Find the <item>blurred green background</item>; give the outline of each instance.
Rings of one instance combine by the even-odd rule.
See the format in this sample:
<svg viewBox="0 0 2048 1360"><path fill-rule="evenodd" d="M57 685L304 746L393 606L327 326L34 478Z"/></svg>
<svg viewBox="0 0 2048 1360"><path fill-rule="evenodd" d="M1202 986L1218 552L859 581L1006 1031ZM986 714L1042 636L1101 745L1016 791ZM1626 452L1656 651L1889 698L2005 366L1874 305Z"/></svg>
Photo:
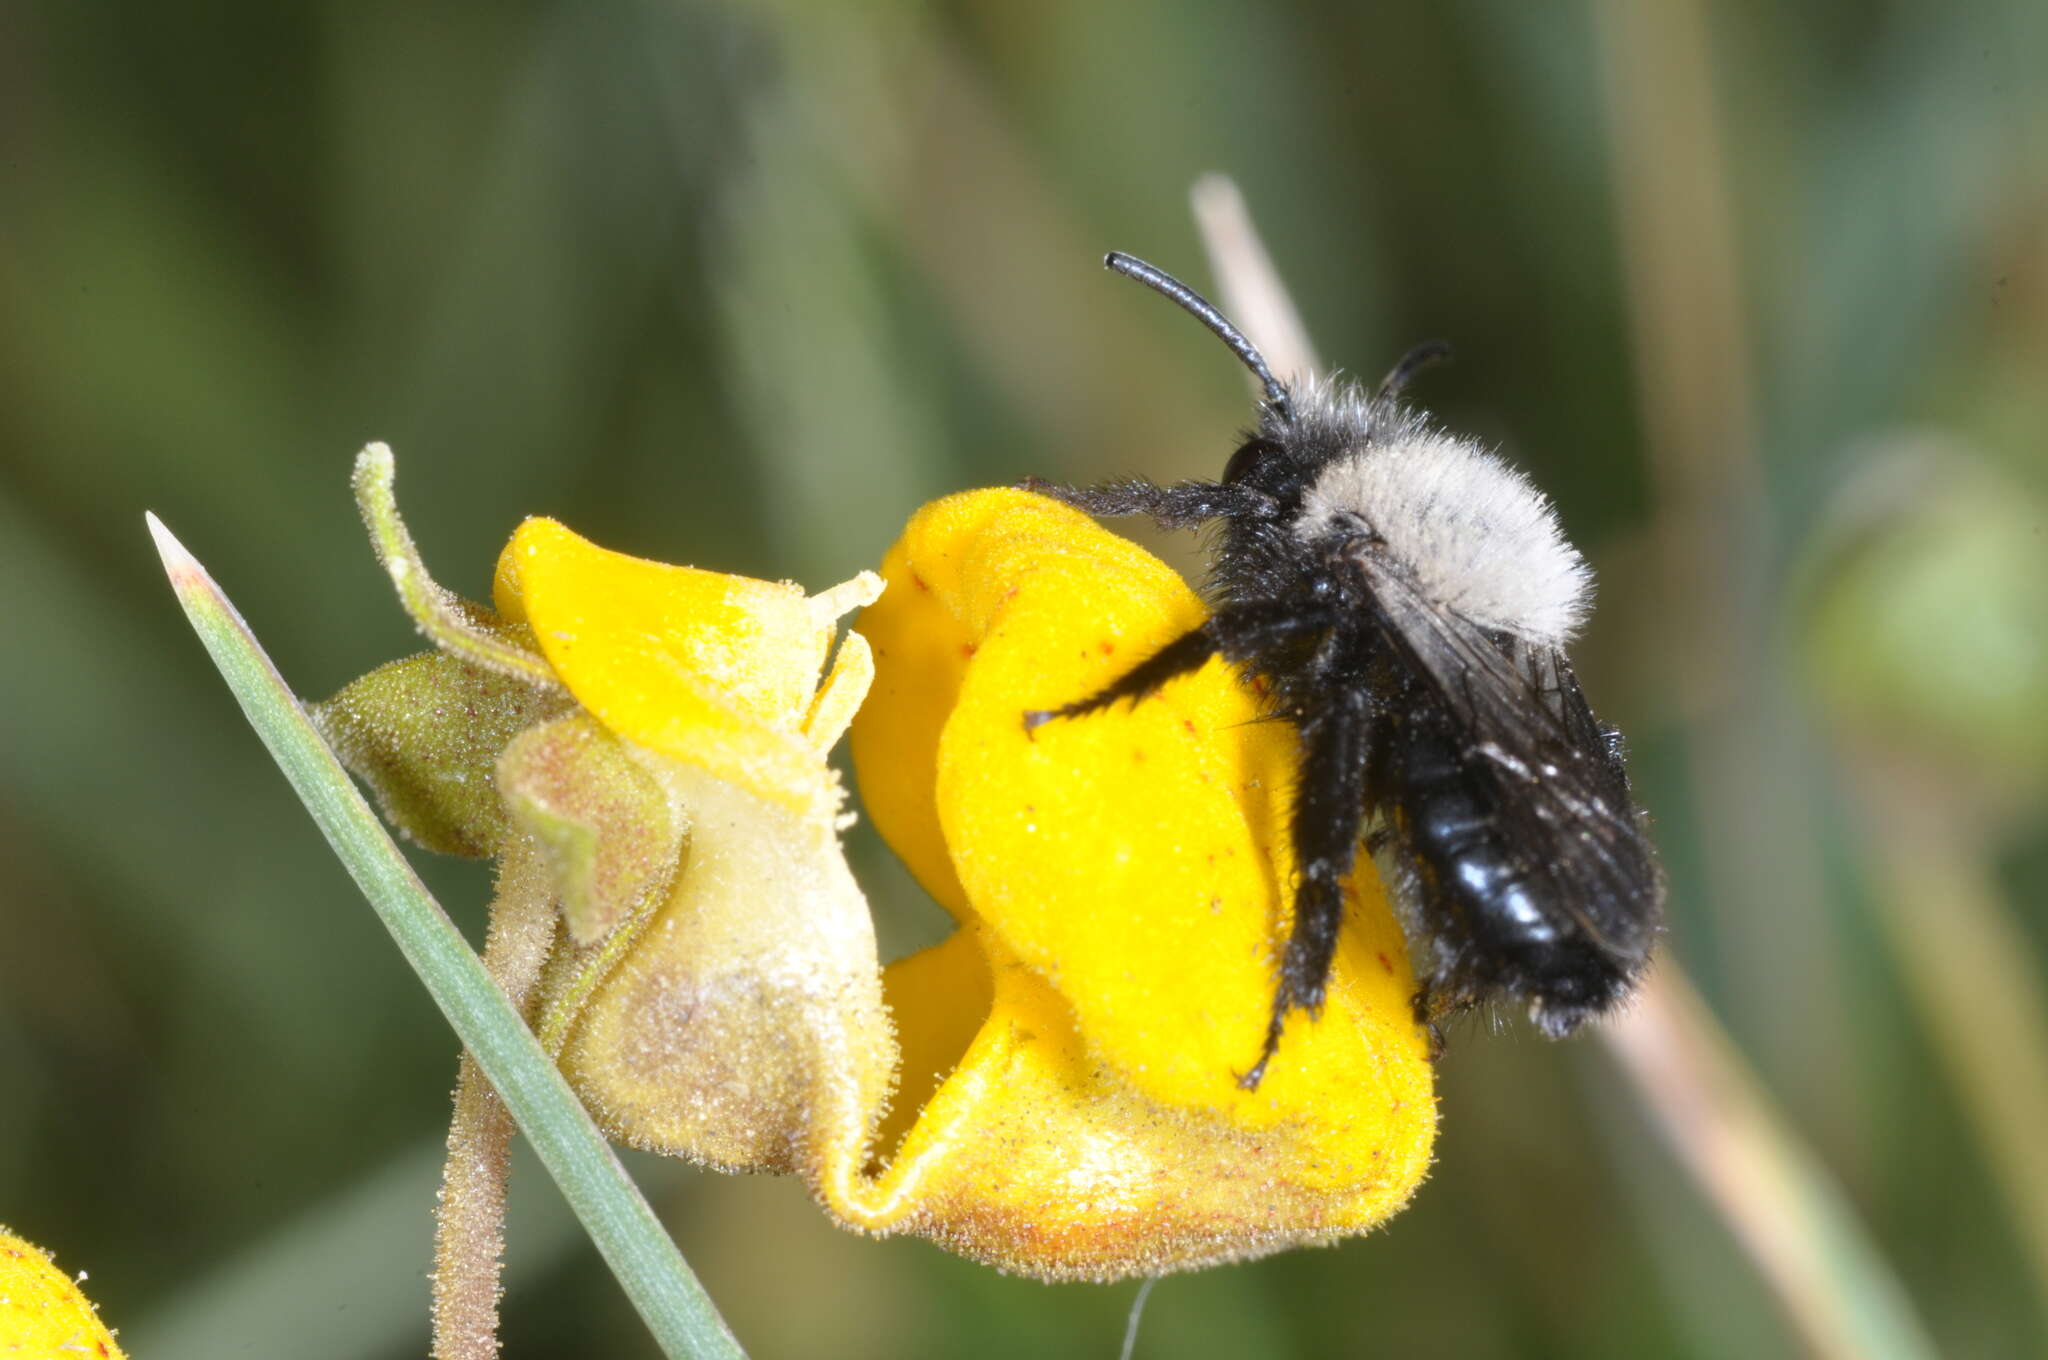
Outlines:
<svg viewBox="0 0 2048 1360"><path fill-rule="evenodd" d="M875 563L913 507L941 493L1025 476L1215 475L1250 407L1240 372L1200 327L1098 265L1113 246L1208 284L1186 197L1203 171L1236 176L1327 360L1375 376L1414 340L1450 337L1460 358L1416 389L1451 425L1499 442L1552 492L1603 583L1579 667L1602 714L1626 728L1673 879L1671 945L1894 1271L1944 1355L2048 1352L2048 834L2048 8L2035 1L1807 4L1203 4L141 3L10 7L0 59L0 566L14 641L0 658L0 1219L59 1253L139 1356L401 1357L423 1353L431 1188L455 1065L453 1039L241 720L169 597L140 520L152 508L214 570L300 693L318 697L417 643L374 564L346 492L350 456L370 438L395 446L401 503L440 578L475 595L518 518L545 512L622 551L822 586ZM1138 1356L1784 1356L1800 1339L1598 1042L1541 1043L1517 1021L1453 1034L1437 1169L1411 1209L1371 1239L1162 1283L1148 1305ZM760 1356L1115 1355L1135 1285L1041 1287L918 1244L838 1235L793 1186L632 1161L742 1341ZM622 1298L531 1163L515 1184L509 1356L653 1355ZM863 831L854 848L892 953L934 938L938 916ZM428 862L430 882L473 935L489 880L482 866Z"/></svg>

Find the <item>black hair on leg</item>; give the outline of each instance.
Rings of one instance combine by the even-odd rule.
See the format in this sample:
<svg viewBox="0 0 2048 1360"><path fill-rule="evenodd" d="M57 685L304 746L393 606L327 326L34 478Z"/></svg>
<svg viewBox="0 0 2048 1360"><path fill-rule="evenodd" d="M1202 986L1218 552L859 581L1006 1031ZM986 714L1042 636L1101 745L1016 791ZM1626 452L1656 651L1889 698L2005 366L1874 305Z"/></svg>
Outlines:
<svg viewBox="0 0 2048 1360"><path fill-rule="evenodd" d="M1175 530L1195 527L1210 520L1244 511L1255 498L1262 502L1265 498L1252 491L1208 481L1190 480L1164 486L1133 479L1080 488L1047 482L1034 477L1026 479L1020 487L1100 517L1151 516L1162 529Z"/></svg>
<svg viewBox="0 0 2048 1360"><path fill-rule="evenodd" d="M1084 699L1053 710L1033 710L1025 712L1023 720L1027 733L1051 719L1078 717L1110 706L1122 699L1140 700L1155 692L1170 680L1199 668L1219 650L1208 623L1184 634L1101 690Z"/></svg>
<svg viewBox="0 0 2048 1360"><path fill-rule="evenodd" d="M1255 1090L1275 1052L1289 1011L1299 1008L1319 1016L1344 909L1343 885L1354 864L1365 817L1367 743L1370 726L1368 709L1341 693L1324 709L1304 716L1300 723L1301 756L1291 831L1300 881L1296 895L1294 920L1281 965L1281 975L1264 1044L1257 1062L1237 1080L1242 1089Z"/></svg>

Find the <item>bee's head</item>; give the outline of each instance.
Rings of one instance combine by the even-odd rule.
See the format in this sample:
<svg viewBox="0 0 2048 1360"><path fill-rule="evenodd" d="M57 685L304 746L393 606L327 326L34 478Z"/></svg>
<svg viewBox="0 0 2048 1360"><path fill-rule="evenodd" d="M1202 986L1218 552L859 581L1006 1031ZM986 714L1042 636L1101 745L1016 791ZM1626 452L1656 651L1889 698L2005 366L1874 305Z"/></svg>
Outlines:
<svg viewBox="0 0 2048 1360"><path fill-rule="evenodd" d="M1132 256L1113 251L1104 258L1105 267L1148 286L1182 307L1222 340L1259 381L1263 390L1257 429L1246 438L1225 467L1223 483L1264 492L1272 502L1293 501L1301 490L1301 472L1291 444L1297 411L1293 392L1276 378L1258 348L1208 300L1174 277Z"/></svg>
<svg viewBox="0 0 2048 1360"><path fill-rule="evenodd" d="M1290 504L1297 500L1304 484L1304 471L1286 440L1286 426L1276 427L1269 420L1256 432L1249 434L1227 462L1222 479L1226 486L1241 487L1262 493L1267 501L1276 505Z"/></svg>

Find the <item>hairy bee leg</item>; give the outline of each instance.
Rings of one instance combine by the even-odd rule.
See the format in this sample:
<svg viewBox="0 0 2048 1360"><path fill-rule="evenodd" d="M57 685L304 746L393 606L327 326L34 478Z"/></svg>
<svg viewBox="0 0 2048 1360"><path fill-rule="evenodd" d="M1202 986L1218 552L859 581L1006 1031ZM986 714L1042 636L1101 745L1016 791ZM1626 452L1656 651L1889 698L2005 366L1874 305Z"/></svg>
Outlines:
<svg viewBox="0 0 2048 1360"><path fill-rule="evenodd" d="M1051 719L1081 716L1099 710L1127 697L1135 703L1151 695L1172 679L1197 669L1218 653L1235 662L1257 656L1260 651L1299 634L1327 629L1331 622L1321 613L1306 613L1290 608L1238 608L1221 610L1197 628L1181 636L1097 693L1057 709L1025 711L1024 720L1027 733Z"/></svg>
<svg viewBox="0 0 2048 1360"><path fill-rule="evenodd" d="M1165 530L1192 528L1210 520L1243 511L1249 493L1217 482L1190 480L1162 486L1140 479L1129 479L1082 488L1052 483L1032 476L1019 486L1099 517L1150 516Z"/></svg>
<svg viewBox="0 0 2048 1360"><path fill-rule="evenodd" d="M1441 1059L1447 1048L1446 1023L1476 1005L1471 999L1463 999L1435 987L1426 979L1418 988L1411 999L1412 1013L1415 1024L1424 1030L1427 1038L1429 1062L1435 1063Z"/></svg>
<svg viewBox="0 0 2048 1360"><path fill-rule="evenodd" d="M1254 1091L1261 1083L1270 1060L1276 1053L1286 1013L1285 1007L1276 1001L1258 1059L1247 1071L1237 1076L1236 1083L1241 1090Z"/></svg>
<svg viewBox="0 0 2048 1360"><path fill-rule="evenodd" d="M1051 719L1076 717L1105 708L1123 699L1142 700L1176 677L1197 669L1219 650L1209 622L1178 638L1103 689L1085 699L1051 710L1031 710L1025 712L1023 719L1027 734Z"/></svg>
<svg viewBox="0 0 2048 1360"><path fill-rule="evenodd" d="M1371 719L1365 705L1339 698L1330 708L1304 716L1300 723L1301 759L1291 832L1299 873L1292 930L1284 954L1267 1033L1258 1061L1238 1079L1242 1089L1256 1089L1276 1051L1288 1012L1298 1008L1319 1016L1343 916L1343 883L1354 865L1365 818L1366 764Z"/></svg>

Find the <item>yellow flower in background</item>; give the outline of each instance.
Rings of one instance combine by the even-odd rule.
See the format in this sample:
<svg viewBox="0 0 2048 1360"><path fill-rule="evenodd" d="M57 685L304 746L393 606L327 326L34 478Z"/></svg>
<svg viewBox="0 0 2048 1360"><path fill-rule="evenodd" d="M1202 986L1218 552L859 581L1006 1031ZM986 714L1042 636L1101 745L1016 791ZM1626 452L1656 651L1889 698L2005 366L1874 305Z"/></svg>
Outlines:
<svg viewBox="0 0 2048 1360"><path fill-rule="evenodd" d="M1074 511L1024 491L975 491L917 513L883 569L823 593L613 554L544 519L522 524L498 562L492 610L455 601L426 580L388 502L388 452L358 482L400 592L442 651L376 671L320 709L331 738L417 840L454 849L490 843L544 869L562 920L533 989L539 1032L608 1135L724 1168L801 1174L840 1223L865 1232L912 1232L1004 1269L1051 1279L1153 1275L1357 1234L1399 1210L1427 1171L1435 1126L1432 1074L1402 937L1369 867L1359 872L1321 1020L1295 1015L1258 1090L1235 1083L1261 1049L1291 897L1285 814L1296 739L1218 662L1138 705L1025 731L1023 715L1089 694L1201 619L1200 601L1168 567ZM960 925L945 942L882 970L866 905L840 849L844 796L826 756L850 721L863 794L880 831ZM840 616L865 604L856 630L834 644Z"/></svg>
<svg viewBox="0 0 2048 1360"><path fill-rule="evenodd" d="M80 1288L79 1283L59 1269L49 1255L0 1226L0 1355L30 1357L78 1357L82 1360L122 1360L124 1354Z"/></svg>

